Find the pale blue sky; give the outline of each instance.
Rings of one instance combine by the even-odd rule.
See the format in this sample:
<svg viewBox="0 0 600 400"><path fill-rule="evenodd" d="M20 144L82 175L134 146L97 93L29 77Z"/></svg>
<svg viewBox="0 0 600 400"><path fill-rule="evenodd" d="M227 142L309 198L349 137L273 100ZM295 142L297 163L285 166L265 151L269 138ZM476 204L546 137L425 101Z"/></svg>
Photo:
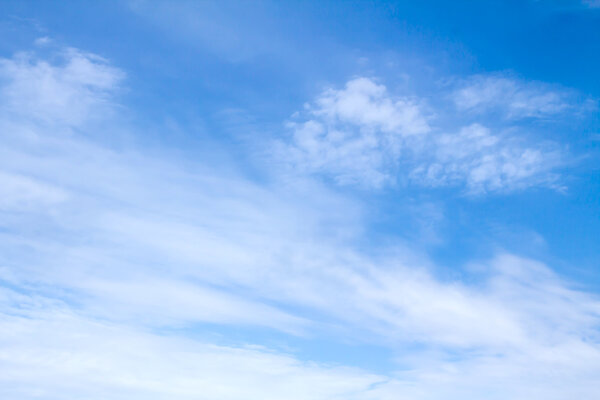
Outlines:
<svg viewBox="0 0 600 400"><path fill-rule="evenodd" d="M600 118L600 3L573 1L408 2L152 2L148 1L62 2L4 1L0 3L0 208L0 397L10 399L303 399L430 399L595 399L600 389Z"/></svg>

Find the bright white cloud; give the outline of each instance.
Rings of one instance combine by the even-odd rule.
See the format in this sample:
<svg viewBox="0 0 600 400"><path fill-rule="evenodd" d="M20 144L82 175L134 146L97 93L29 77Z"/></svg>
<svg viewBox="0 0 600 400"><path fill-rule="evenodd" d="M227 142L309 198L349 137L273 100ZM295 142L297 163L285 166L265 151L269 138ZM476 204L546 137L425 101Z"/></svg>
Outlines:
<svg viewBox="0 0 600 400"><path fill-rule="evenodd" d="M365 78L357 78L348 82L343 90L328 89L316 101L317 107L312 111L314 115L323 117L332 124L339 123L343 124L348 123L359 126L366 130L376 130L400 136L404 136L427 133L430 129L420 107L409 99L405 98L392 99L384 86L378 84L371 79Z"/></svg>
<svg viewBox="0 0 600 400"><path fill-rule="evenodd" d="M561 163L561 153L555 145L541 144L529 144L522 138L495 134L480 124L471 124L451 133L440 127L433 126L426 114L424 102L406 98L395 98L387 92L385 87L368 78L357 78L347 83L346 88L339 90L329 89L308 105L305 120L290 122L288 126L292 133L290 143L277 145L277 154L294 168L306 172L323 174L344 185L351 184L367 187L380 187L407 181L418 186L464 186L469 193L480 193L490 191L506 191L537 185L552 185L557 176L550 171ZM459 92L463 108L472 108L499 98L505 98L504 94L488 88L470 89ZM512 99L511 108L531 113L526 107L537 107L547 111L565 108L566 104L557 105L553 94L543 94L528 101Z"/></svg>
<svg viewBox="0 0 600 400"><path fill-rule="evenodd" d="M394 180L389 169L399 155L408 137L424 135L430 129L420 106L408 98L392 98L387 92L385 87L368 78L357 78L347 83L345 88L340 90L329 89L316 99L313 105L308 105L308 120L303 122L290 122L289 127L293 132L293 146L282 149L283 157L289 157L295 166L310 172L323 172L342 184L356 184L368 187L380 187Z"/></svg>

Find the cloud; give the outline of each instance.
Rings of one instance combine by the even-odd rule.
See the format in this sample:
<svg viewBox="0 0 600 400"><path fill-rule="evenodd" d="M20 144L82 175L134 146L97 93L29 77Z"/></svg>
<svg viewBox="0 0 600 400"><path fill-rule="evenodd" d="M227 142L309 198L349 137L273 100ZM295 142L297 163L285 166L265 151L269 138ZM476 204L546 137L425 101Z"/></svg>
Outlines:
<svg viewBox="0 0 600 400"><path fill-rule="evenodd" d="M429 157L423 157L410 173L410 180L426 186L443 186L455 184L465 184L469 193L478 193L498 191L508 191L531 186L544 185L553 185L559 176L551 170L561 165L563 156L556 145L550 144L529 147L515 138L493 135L488 128L478 124L474 124L463 128L456 134L441 134L433 139L427 148Z"/></svg>
<svg viewBox="0 0 600 400"><path fill-rule="evenodd" d="M4 82L0 94L2 103L6 111L14 115L26 116L41 122L62 124L69 127L76 127L95 117L99 117L107 112L109 107L108 98L118 87L124 75L121 71L110 66L101 57L74 49L65 49L58 56L58 62L52 64L45 60L38 59L32 54L22 53L11 59L0 59L0 78Z"/></svg>
<svg viewBox="0 0 600 400"><path fill-rule="evenodd" d="M358 322L354 329L386 322L381 334L392 349L405 349L398 358L402 370L378 375L354 368L300 361L287 354L261 347L216 345L200 339L187 338L181 334L157 334L132 324L132 319L118 322L84 316L90 308L73 307L55 297L2 289L1 339L6 345L0 356L3 395L27 399L42 395L48 398L94 397L129 398L194 398L199 390L209 399L279 398L289 390L288 398L311 398L391 399L399 396L420 399L476 399L491 391L498 398L525 399L532 395L557 400L575 392L581 399L593 399L598 388L596 378L600 362L600 352L597 345L598 302L585 294L565 288L561 281L542 265L510 256L503 256L494 261L491 278L480 291L441 282L426 276L408 272L380 274L379 279L364 281L359 295L349 299L343 291L339 303L356 304L347 311L356 315L367 311L372 318ZM188 299L190 305L196 301L193 296ZM415 341L421 345L413 349Z"/></svg>
<svg viewBox="0 0 600 400"><path fill-rule="evenodd" d="M97 139L94 117L103 118L103 126L122 126L118 116L87 108L76 121L63 116L65 109L47 100L19 113L2 115L0 177L5 181L0 246L0 353L0 392L9 398L196 398L199 392L208 399L268 398L339 399L479 399L492 393L498 398L594 398L598 390L600 301L594 296L574 287L541 263L504 253L472 266L468 282L440 278L428 257L378 244L366 252L355 245L363 239L366 205L307 177L281 186L278 176L258 182L233 169L195 159L189 163L176 162L166 152L147 154L142 147L116 149ZM458 175L435 175L434 179L492 185L493 179L478 170L487 154L497 158L491 169L501 169L503 187L540 174L516 175L509 165L519 162L516 171L531 169L535 162L514 149L528 147L473 124L454 134L437 133L415 99L393 97L373 81L359 80L341 90L324 92L306 111L312 120L322 125L325 137L346 126L351 140L363 145L364 137L374 137L374 149L433 159ZM357 342L386 346L399 369L380 374L346 366L300 360L277 349L260 347L261 336L244 337L238 346L218 344L197 337L214 325L243 329L250 326L293 337L333 337L341 343ZM106 79L106 67L120 77L125 74L89 55L85 77L63 85L64 67L49 67L73 103L91 101L97 89L110 110L113 81ZM31 70L32 63L19 63L18 58L5 61L15 82ZM6 81L1 93L11 93L14 81ZM77 126L72 135L61 135L61 130ZM388 173L383 162L371 170ZM333 158L327 172L343 161ZM7 105L15 104L11 96L3 96ZM320 148L324 139L317 136L315 147ZM292 131L310 124L303 120ZM32 65L51 65L41 59Z"/></svg>
<svg viewBox="0 0 600 400"><path fill-rule="evenodd" d="M457 108L462 111L481 112L490 110L499 112L509 119L550 117L563 113L576 111L575 93L546 84L538 82L526 82L498 75L479 75L467 79L464 84L456 90L451 96Z"/></svg>
<svg viewBox="0 0 600 400"><path fill-rule="evenodd" d="M355 369L300 361L289 355L276 353L257 346L228 347L185 338L180 336L166 336L138 330L126 326L84 318L63 305L42 297L31 298L2 290L2 305L4 314L0 323L3 348L0 352L0 393L7 398L31 399L43 397L51 399L78 398L101 399L109 397L113 399L165 399L169 398L196 399L199 394L208 399L312 399L363 398L373 384L384 382L386 378ZM24 305L24 301L33 301L38 304Z"/></svg>
<svg viewBox="0 0 600 400"><path fill-rule="evenodd" d="M300 122L292 122L287 125L293 132L292 145L282 150L284 157L288 157L298 167L308 172L321 172L330 176L340 184L356 184L368 187L380 187L394 180L388 170L402 149L406 138L426 134L430 129L420 106L407 98L393 98L388 95L385 87L367 78L358 78L348 82L343 90L328 89L317 98L313 104L307 106L308 121Z"/></svg>
<svg viewBox="0 0 600 400"><path fill-rule="evenodd" d="M316 101L317 108L312 112L317 116L321 116L334 125L337 121L342 124L349 123L367 130L376 130L397 135L404 136L427 133L430 129L420 107L409 99L405 98L392 99L386 92L385 86L376 84L372 79L364 78L357 78L348 82L343 90L328 89Z"/></svg>
<svg viewBox="0 0 600 400"><path fill-rule="evenodd" d="M339 184L375 188L405 184L433 187L446 186L464 187L468 193L507 191L534 186L554 185L558 175L551 171L561 164L562 153L556 144L548 143L530 143L523 138L496 134L481 124L473 123L458 129L435 126L434 121L425 111L429 108L425 101L389 95L385 87L366 77L350 80L341 90L328 89L307 106L306 113L287 124L292 133L289 142L279 142L274 152L291 168L307 173L315 173L332 179ZM566 104L549 94L520 96L529 99L529 103L514 98L509 100L511 113L549 112L566 108ZM459 105L464 108L474 108L507 96L488 88L468 88L458 92Z"/></svg>
<svg viewBox="0 0 600 400"><path fill-rule="evenodd" d="M36 39L35 38L34 44L37 46L45 46L51 43L52 41L52 39L46 36L44 36Z"/></svg>

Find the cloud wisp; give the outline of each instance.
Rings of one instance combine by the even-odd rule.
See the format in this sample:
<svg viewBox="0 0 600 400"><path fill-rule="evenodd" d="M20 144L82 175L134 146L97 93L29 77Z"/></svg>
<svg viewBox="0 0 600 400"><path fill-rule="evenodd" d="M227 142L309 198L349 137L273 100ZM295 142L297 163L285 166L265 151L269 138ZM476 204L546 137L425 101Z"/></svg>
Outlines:
<svg viewBox="0 0 600 400"><path fill-rule="evenodd" d="M47 123L55 123L70 127L75 127L84 123L91 118L104 118L109 110L111 93L118 89L120 81L124 78L123 72L108 65L105 60L96 55L82 52L72 48L66 48L56 55L60 62L54 64L35 58L33 54L21 53L10 59L2 59L0 66L0 77L4 82L2 90L2 102L4 109L14 115L25 113L25 117Z"/></svg>
<svg viewBox="0 0 600 400"><path fill-rule="evenodd" d="M455 91L452 95L452 99L459 110L464 111L475 111L480 112L490 110L496 110L500 112L507 118L511 119L533 117L546 117L566 112L573 107L572 100L573 94L566 91L559 91L540 83L526 83L502 76L476 76L467 80L464 85Z"/></svg>

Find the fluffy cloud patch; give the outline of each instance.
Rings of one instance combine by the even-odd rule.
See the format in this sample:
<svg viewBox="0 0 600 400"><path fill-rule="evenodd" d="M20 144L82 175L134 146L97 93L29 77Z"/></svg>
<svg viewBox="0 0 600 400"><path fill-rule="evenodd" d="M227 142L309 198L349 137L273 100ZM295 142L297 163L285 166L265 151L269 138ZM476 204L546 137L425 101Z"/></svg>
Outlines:
<svg viewBox="0 0 600 400"><path fill-rule="evenodd" d="M308 120L301 122L292 122L287 125L293 132L293 145L283 150L298 167L305 171L325 173L341 184L356 184L368 187L380 187L394 179L389 172L389 166L394 164L408 138L425 134L431 130L420 106L409 98L394 98L389 95L385 87L367 78L357 78L347 83L345 88L340 90L328 89L311 104L307 105Z"/></svg>
<svg viewBox="0 0 600 400"><path fill-rule="evenodd" d="M536 144L514 135L496 134L481 124L473 123L458 129L436 126L426 111L426 101L390 95L384 86L368 78L358 78L348 82L342 90L328 89L307 106L305 113L287 124L291 134L290 140L277 145L277 153L291 167L306 173L316 173L330 178L341 185L356 185L368 188L379 188L400 183L431 187L450 186L463 187L467 193L506 191L538 185L553 185L558 175L551 171L561 164L561 151L553 144ZM463 89L454 96L458 105L466 109L482 107L493 101L509 101L511 115L521 114L534 115L559 111L569 107L560 96L550 93L522 93L513 88L511 80L492 83L488 80ZM511 99L506 100L509 89L517 92Z"/></svg>
<svg viewBox="0 0 600 400"><path fill-rule="evenodd" d="M427 147L428 153L417 162L421 163L410 171L410 179L419 184L430 186L465 185L469 193L473 194L494 191L507 191L530 186L555 184L558 175L551 170L560 165L562 154L555 145L549 144L545 146L529 147L515 138L495 135L487 128L477 123L463 128L457 134L440 134L433 138Z"/></svg>
<svg viewBox="0 0 600 400"><path fill-rule="evenodd" d="M343 124L347 123L359 126L364 129L376 130L400 136L404 136L427 133L430 129L420 107L408 98L394 98L389 95L385 86L378 84L370 78L358 78L348 82L343 90L328 89L316 101L317 106L312 112L317 116L322 116L333 125L337 122Z"/></svg>

